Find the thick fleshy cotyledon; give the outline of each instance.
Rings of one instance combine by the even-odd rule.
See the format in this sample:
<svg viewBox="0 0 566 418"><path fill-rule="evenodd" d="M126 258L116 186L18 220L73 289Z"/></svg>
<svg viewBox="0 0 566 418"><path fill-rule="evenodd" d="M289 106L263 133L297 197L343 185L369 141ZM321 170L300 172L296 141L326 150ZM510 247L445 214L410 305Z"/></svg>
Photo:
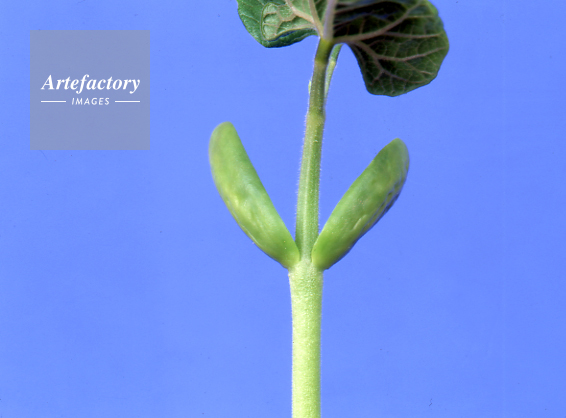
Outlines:
<svg viewBox="0 0 566 418"><path fill-rule="evenodd" d="M291 267L299 261L299 253L294 241L283 221L277 212L247 154L233 125L228 122L223 122L213 131L209 146L209 157L214 181L222 198L233 216L242 229L264 252L287 268Z"/></svg>
<svg viewBox="0 0 566 418"><path fill-rule="evenodd" d="M389 209L398 197L405 182L409 166L409 156L407 148L400 139L395 139L382 149L369 165L350 187L334 209L314 245L312 252L312 261L315 266L323 270L327 269L344 257L359 239L374 226Z"/></svg>

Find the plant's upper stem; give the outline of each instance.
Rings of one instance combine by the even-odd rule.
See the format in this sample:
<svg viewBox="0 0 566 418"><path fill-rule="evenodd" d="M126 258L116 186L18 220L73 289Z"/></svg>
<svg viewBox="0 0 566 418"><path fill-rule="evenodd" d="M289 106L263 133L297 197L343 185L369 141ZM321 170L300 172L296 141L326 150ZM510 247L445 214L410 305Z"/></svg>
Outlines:
<svg viewBox="0 0 566 418"><path fill-rule="evenodd" d="M300 175L297 207L296 230L295 239L302 259L310 259L310 255L318 234L319 183L322 140L325 118L325 96L326 72L333 44L320 38L320 40L315 58L314 68L310 91L309 106L306 121L306 126Z"/></svg>

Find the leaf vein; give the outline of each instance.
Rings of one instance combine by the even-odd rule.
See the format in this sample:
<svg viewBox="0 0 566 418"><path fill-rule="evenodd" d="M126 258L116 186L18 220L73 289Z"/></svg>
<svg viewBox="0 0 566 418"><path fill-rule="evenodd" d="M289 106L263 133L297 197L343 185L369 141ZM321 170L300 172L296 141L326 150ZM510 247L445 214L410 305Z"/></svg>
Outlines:
<svg viewBox="0 0 566 418"><path fill-rule="evenodd" d="M405 11L402 16L393 22L373 32L369 32L364 34L360 33L353 35L347 35L340 37L336 38L336 43L347 43L352 40L363 40L383 35L386 32L403 22L412 11L422 4L422 0L420 0L416 3ZM427 18L431 16L422 16L416 16L411 18ZM345 10L343 9L339 12L341 13Z"/></svg>

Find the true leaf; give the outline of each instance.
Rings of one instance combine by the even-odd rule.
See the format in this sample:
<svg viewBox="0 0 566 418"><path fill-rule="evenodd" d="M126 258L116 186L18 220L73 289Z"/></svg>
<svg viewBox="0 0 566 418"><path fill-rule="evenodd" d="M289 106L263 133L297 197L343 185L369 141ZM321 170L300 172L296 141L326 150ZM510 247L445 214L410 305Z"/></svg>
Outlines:
<svg viewBox="0 0 566 418"><path fill-rule="evenodd" d="M248 31L258 42L267 47L280 47L289 45L315 34L330 42L348 44L357 58L367 89L372 94L396 96L430 83L436 76L449 47L448 39L436 9L428 0L238 0L238 10L241 18Z"/></svg>
<svg viewBox="0 0 566 418"><path fill-rule="evenodd" d="M357 59L368 91L373 94L396 96L427 84L435 78L449 47L448 39L436 9L431 3L425 0L329 0L325 14L326 18L324 32L324 37L336 43L345 43L349 45Z"/></svg>
<svg viewBox="0 0 566 418"><path fill-rule="evenodd" d="M316 34L313 24L309 20L310 16L299 13L299 15L283 0L238 0L238 11L241 19L249 33L260 43L266 47L281 47L290 45L303 39L308 36Z"/></svg>

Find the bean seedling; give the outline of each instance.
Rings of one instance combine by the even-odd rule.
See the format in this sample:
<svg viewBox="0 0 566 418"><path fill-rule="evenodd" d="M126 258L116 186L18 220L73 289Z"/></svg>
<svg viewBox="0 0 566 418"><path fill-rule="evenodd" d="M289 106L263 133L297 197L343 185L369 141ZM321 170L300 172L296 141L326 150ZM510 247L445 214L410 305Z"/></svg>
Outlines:
<svg viewBox="0 0 566 418"><path fill-rule="evenodd" d="M248 32L265 47L281 47L290 45L312 35L319 37L312 75L300 174L294 239L280 217L253 167L233 125L228 122L220 124L212 133L209 149L209 155L214 181L226 205L239 225L258 247L288 270L291 290L293 333L292 405L293 418L320 418L320 339L323 273L347 254L361 237L373 227L395 202L406 180L409 164L408 147L398 138L383 148L342 197L319 234L319 185L322 138L325 120L325 104L332 75L342 44L349 45L357 60L368 92L378 95L397 96L427 84L435 78L449 47L448 40L436 8L427 0L238 0L238 13Z"/></svg>

